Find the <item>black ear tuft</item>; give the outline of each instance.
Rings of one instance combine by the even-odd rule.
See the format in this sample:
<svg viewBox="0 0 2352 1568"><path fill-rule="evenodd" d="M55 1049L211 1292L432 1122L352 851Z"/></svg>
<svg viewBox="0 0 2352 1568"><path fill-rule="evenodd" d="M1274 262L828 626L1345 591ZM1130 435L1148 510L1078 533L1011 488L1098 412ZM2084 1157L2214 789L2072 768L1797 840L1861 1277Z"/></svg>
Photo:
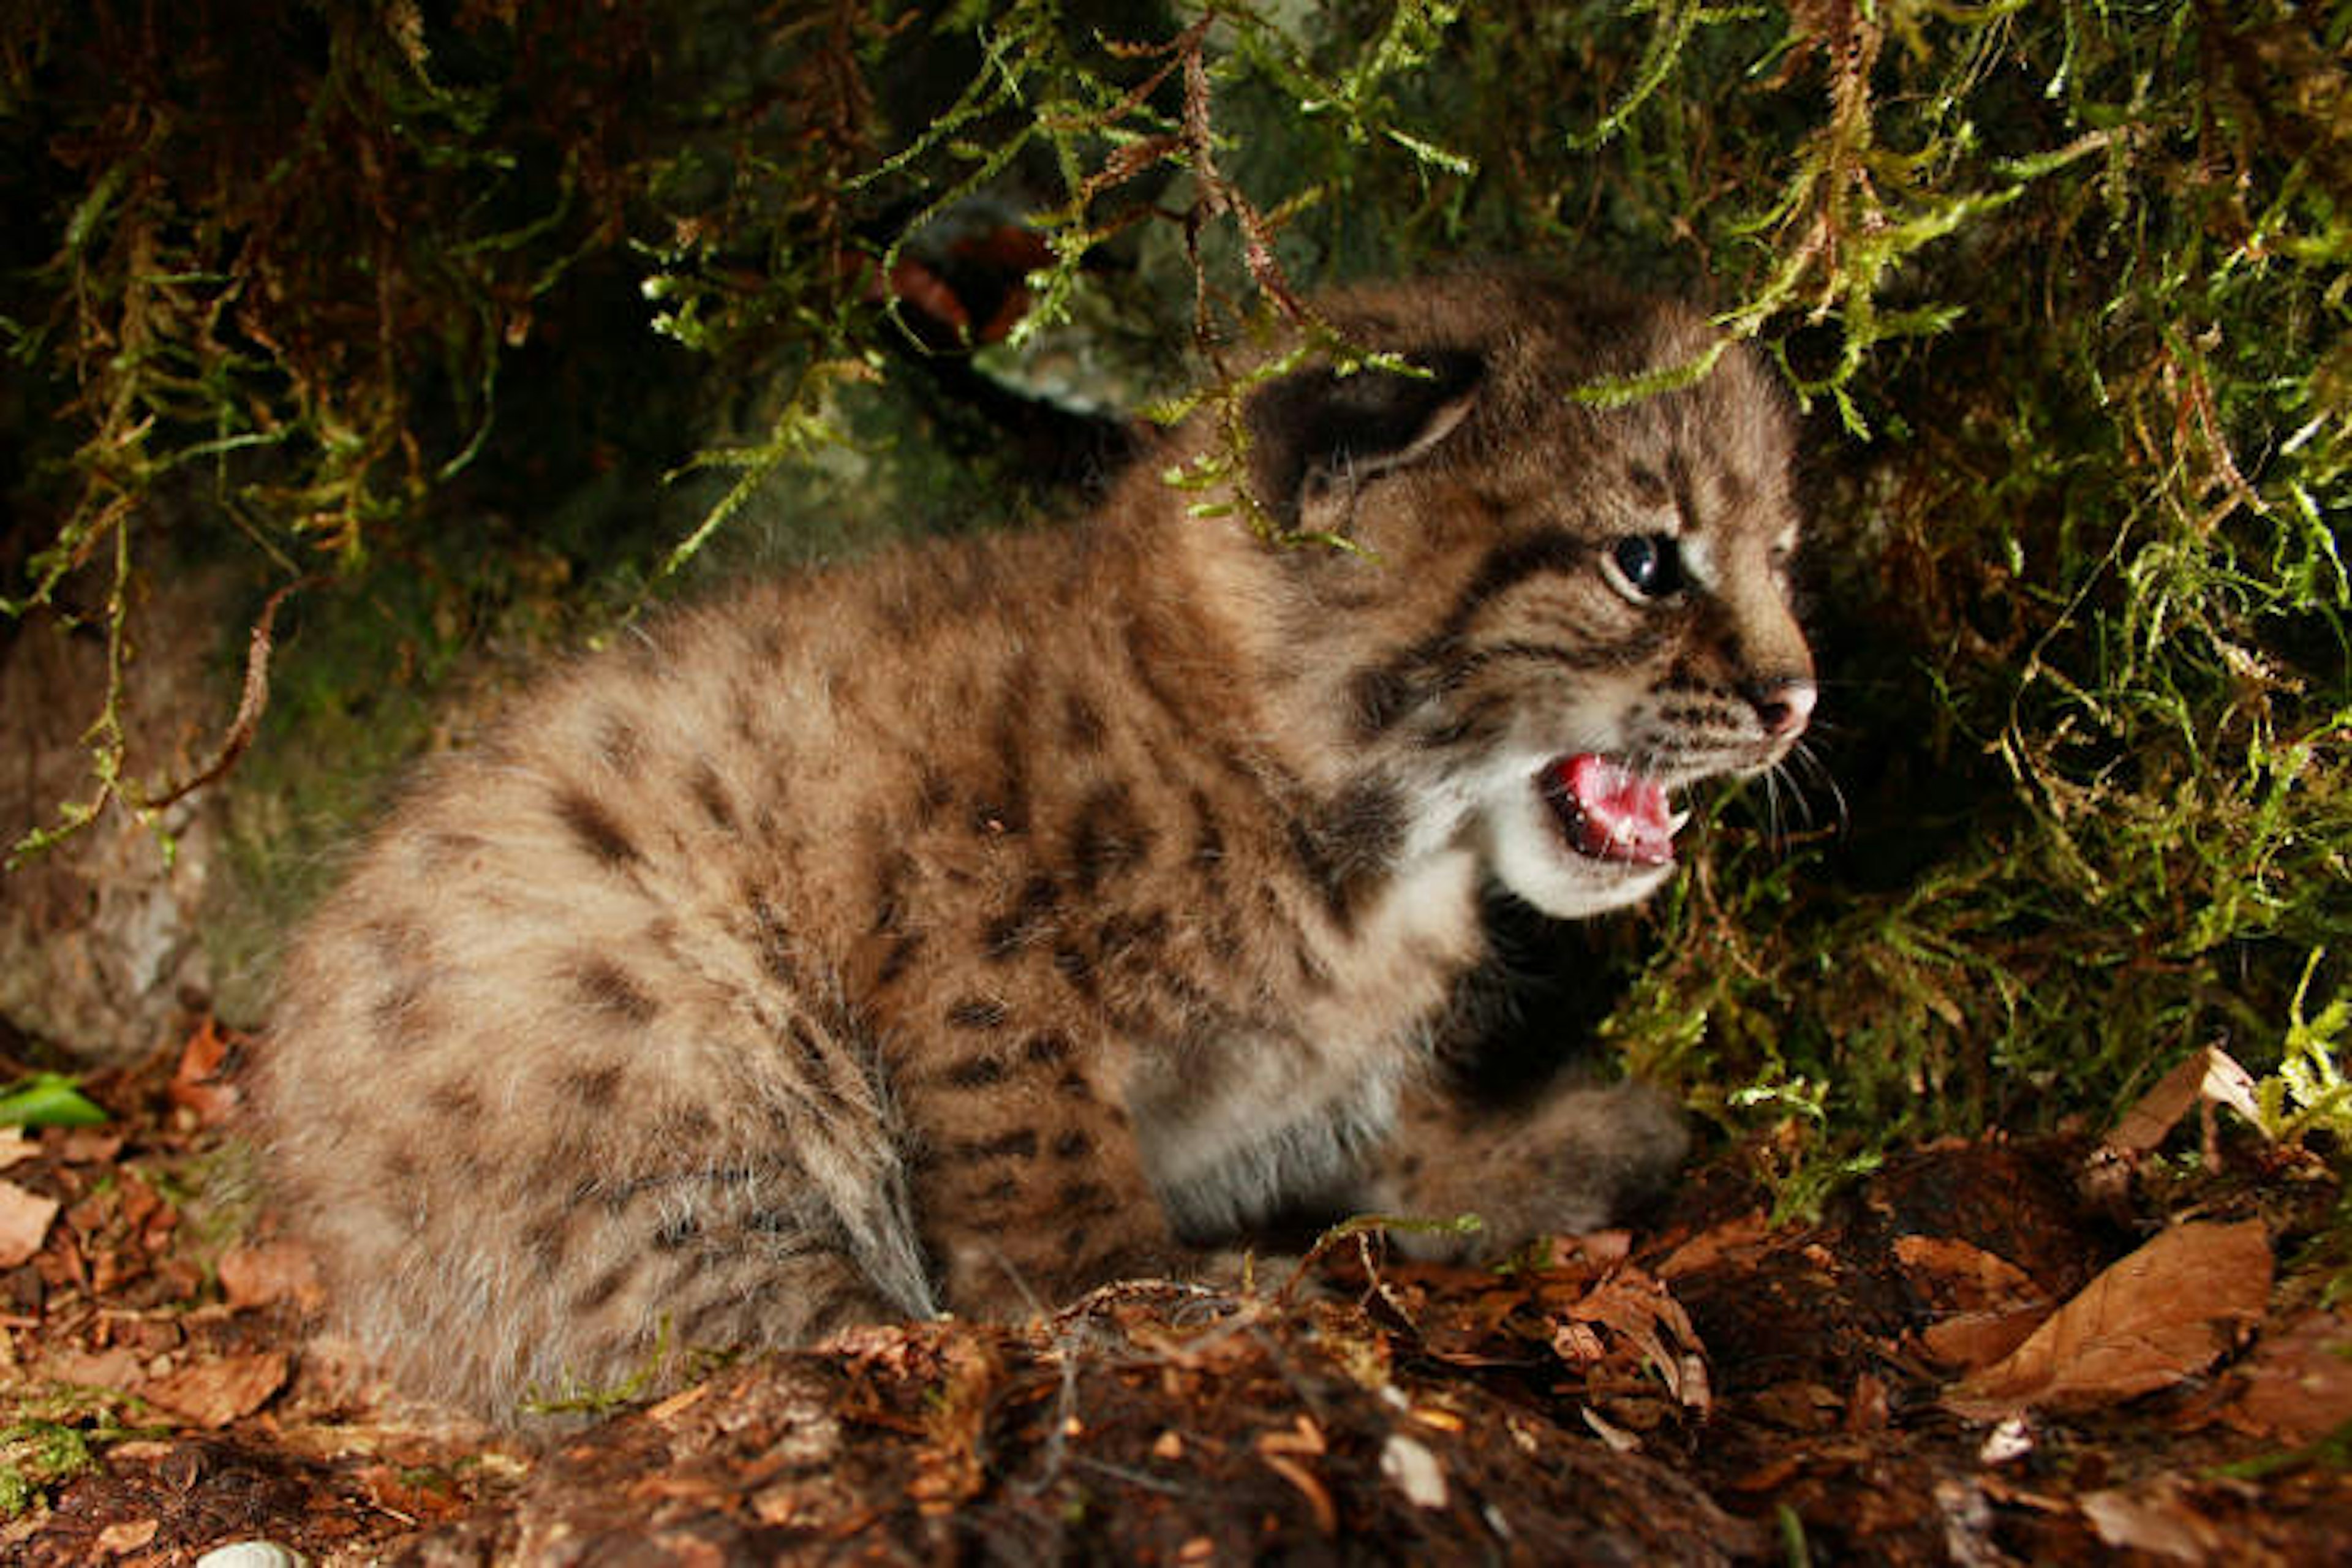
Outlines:
<svg viewBox="0 0 2352 1568"><path fill-rule="evenodd" d="M1429 374L1418 377L1374 369L1340 376L1325 368L1301 372L1275 382L1250 397L1247 414L1253 448L1253 466L1261 500L1286 527L1297 523L1304 489L1317 473L1372 471L1416 458L1458 423L1486 368L1478 353L1466 348L1416 351L1406 357Z"/></svg>

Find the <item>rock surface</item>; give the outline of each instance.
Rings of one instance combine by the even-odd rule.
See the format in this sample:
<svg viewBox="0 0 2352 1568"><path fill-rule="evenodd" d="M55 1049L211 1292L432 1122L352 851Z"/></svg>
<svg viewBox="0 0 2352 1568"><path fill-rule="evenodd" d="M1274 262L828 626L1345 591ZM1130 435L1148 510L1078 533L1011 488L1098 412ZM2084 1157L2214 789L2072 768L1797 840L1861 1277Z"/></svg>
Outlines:
<svg viewBox="0 0 2352 1568"><path fill-rule="evenodd" d="M116 802L86 828L0 876L0 1020L82 1062L125 1062L152 1052L169 1038L176 1022L204 1006L212 981L200 935L199 911L221 843L217 788L205 787L159 814L173 847ZM0 653L0 835L11 846L35 829L56 825L61 805L89 799L95 787L85 735L100 710L108 678L104 631L96 625L68 631L40 618L16 629ZM121 719L132 746L125 774L150 786L194 775L213 754L235 706L218 661L223 594L209 578L135 583Z"/></svg>

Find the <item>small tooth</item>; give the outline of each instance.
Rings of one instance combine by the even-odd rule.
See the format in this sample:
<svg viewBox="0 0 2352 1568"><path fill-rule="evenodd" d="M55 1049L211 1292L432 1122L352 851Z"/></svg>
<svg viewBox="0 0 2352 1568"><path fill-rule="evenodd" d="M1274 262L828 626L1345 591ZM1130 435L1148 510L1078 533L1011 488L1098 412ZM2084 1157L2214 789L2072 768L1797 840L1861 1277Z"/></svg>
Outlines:
<svg viewBox="0 0 2352 1568"><path fill-rule="evenodd" d="M1672 814L1667 822L1669 836L1679 833L1691 818L1692 812L1686 808Z"/></svg>

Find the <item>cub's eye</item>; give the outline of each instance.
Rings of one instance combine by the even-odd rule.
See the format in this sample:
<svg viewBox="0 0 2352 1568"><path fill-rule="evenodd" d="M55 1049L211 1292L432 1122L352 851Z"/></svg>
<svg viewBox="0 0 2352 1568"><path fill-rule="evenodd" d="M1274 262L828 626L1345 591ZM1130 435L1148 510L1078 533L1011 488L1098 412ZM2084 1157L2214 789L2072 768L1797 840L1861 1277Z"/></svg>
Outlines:
<svg viewBox="0 0 2352 1568"><path fill-rule="evenodd" d="M1661 534L1629 535L1616 541L1610 550L1610 560L1624 591L1636 598L1655 599L1668 597L1682 589L1684 579L1679 551L1674 537Z"/></svg>

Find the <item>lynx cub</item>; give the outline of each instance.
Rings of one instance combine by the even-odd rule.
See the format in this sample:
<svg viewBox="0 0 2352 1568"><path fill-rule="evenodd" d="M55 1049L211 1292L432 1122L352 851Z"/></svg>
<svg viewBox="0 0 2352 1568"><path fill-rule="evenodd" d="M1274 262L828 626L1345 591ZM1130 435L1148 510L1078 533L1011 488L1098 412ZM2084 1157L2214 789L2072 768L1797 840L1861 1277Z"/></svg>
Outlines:
<svg viewBox="0 0 2352 1568"><path fill-rule="evenodd" d="M1401 352L1424 374L1299 370L1251 397L1251 483L1271 512L1361 547L1271 550L1231 521L1196 519L1160 476L1213 438L1185 428L1076 527L933 544L734 594L548 678L478 746L443 760L377 834L290 952L256 1087L284 1198L323 1257L341 1310L413 1384L494 1410L565 1378L614 1382L663 1346L795 1343L857 1321L1021 1310L1129 1271L1183 1269L1198 1247L1297 1201L1487 1215L1490 1244L1602 1220L1624 1187L1680 1155L1674 1118L1641 1091L1565 1093L1487 1127L1425 1095L1429 1022L1483 951L1476 900L1487 879L1557 918L1636 902L1673 875L1676 793L1698 778L1769 768L1804 729L1816 690L1785 581L1796 533L1784 408L1753 362L1735 352L1691 388L1601 411L1568 395L1593 377L1686 361L1710 331L1688 310L1500 273L1339 296L1325 310L1350 342Z"/></svg>

